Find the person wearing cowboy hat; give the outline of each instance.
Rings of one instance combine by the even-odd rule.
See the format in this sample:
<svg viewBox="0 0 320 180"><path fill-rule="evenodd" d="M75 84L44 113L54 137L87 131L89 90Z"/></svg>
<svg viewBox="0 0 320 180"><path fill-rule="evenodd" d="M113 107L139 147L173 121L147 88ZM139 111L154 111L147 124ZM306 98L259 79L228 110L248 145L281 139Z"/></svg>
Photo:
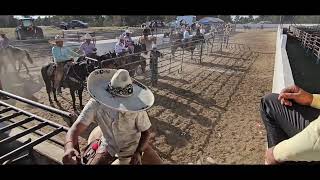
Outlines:
<svg viewBox="0 0 320 180"><path fill-rule="evenodd" d="M144 46L143 50L144 48L145 50L145 54L152 49L152 44L154 43L155 45L156 41L156 37L153 36L149 37L150 31L150 29L149 28L145 28L144 30L143 28L143 32L141 37L139 37L138 43Z"/></svg>
<svg viewBox="0 0 320 180"><path fill-rule="evenodd" d="M157 50L157 46L158 45L154 44L153 43L152 48L150 55L150 62L149 64L151 72L151 78L152 84L153 86L157 85L158 77L158 61L159 57L162 57L163 55L162 53Z"/></svg>
<svg viewBox="0 0 320 180"><path fill-rule="evenodd" d="M88 78L87 88L91 98L75 122L67 133L65 144L65 153L63 159L63 164L77 164L80 158L80 154L77 149L78 145L78 138L92 122L97 122L98 126L90 134L88 142L89 154L84 154L82 161L88 164L110 164L118 158L121 164L162 164L161 159L148 143L150 136L150 132L151 124L146 110L150 108L154 102L154 96L150 89L144 85L130 77L129 72L123 69L99 69L92 72ZM75 156L78 160L74 160Z"/></svg>
<svg viewBox="0 0 320 180"><path fill-rule="evenodd" d="M6 34L2 31L0 31L1 38L0 39L0 48L1 50L9 47L9 40L6 36Z"/></svg>
<svg viewBox="0 0 320 180"><path fill-rule="evenodd" d="M191 37L190 36L190 28L188 27L186 28L185 29L183 33L183 42L186 43L188 42Z"/></svg>
<svg viewBox="0 0 320 180"><path fill-rule="evenodd" d="M52 49L52 53L54 61L56 65L56 71L54 77L54 88L58 90L58 93L61 93L61 80L63 79L64 75L64 70L68 68L66 66L70 67L69 66L72 62L73 64L73 57L79 57L79 54L76 53L71 50L70 48L66 47L63 46L64 41L63 38L60 37L60 35L56 35L54 41L48 41L55 46Z"/></svg>
<svg viewBox="0 0 320 180"><path fill-rule="evenodd" d="M125 47L125 40L123 35L120 35L119 38L118 42L115 44L115 51L117 56L123 56L128 50L129 49Z"/></svg>
<svg viewBox="0 0 320 180"><path fill-rule="evenodd" d="M94 57L95 53L96 55L96 50L97 50L94 43L91 42L92 38L93 39L91 35L88 33L87 33L81 38L86 41L84 42L80 45L80 49L83 53L85 56L90 57Z"/></svg>
<svg viewBox="0 0 320 180"><path fill-rule="evenodd" d="M133 47L134 42L131 37L132 32L128 30L126 30L123 35L124 36L125 46L126 47L133 53L134 51L134 45Z"/></svg>

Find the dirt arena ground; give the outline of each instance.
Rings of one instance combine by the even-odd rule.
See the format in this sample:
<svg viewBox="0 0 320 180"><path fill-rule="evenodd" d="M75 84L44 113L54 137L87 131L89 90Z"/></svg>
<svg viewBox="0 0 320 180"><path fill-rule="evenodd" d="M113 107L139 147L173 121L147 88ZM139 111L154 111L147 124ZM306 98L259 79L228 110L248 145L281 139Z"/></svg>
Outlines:
<svg viewBox="0 0 320 180"><path fill-rule="evenodd" d="M160 74L159 82L157 87L152 87L156 100L154 106L148 111L154 132L152 140L152 144L166 163L175 164L262 164L265 147L265 132L260 119L259 108L260 98L265 94L271 92L275 49L276 31L268 30L252 30L236 33L229 42L244 44L251 50L240 49L237 45L224 49L223 53L216 52L205 54L202 63L198 64L193 61L184 61L182 65L182 72L173 71ZM50 47L46 44L34 44L26 47L36 62L32 65L28 64L32 77L26 76L24 69L19 77L14 73L1 74L1 77L5 90L50 106L40 73L40 66L50 62ZM61 118L57 116L9 99L10 103L43 117L67 126L66 122ZM58 98L60 104L55 103L51 106L67 111L72 111L71 98L68 90L64 90L62 96ZM84 95L84 104L90 98L85 90ZM60 139L65 135L60 134Z"/></svg>

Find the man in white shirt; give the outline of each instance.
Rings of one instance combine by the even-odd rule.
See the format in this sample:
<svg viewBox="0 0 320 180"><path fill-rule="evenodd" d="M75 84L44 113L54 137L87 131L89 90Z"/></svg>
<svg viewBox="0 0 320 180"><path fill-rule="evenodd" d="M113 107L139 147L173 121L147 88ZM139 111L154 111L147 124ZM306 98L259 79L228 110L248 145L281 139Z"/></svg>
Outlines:
<svg viewBox="0 0 320 180"><path fill-rule="evenodd" d="M125 47L129 49L132 54L134 51L134 41L133 41L131 36L132 32L128 30L126 30L124 34L124 37Z"/></svg>
<svg viewBox="0 0 320 180"><path fill-rule="evenodd" d="M95 57L96 53L96 49L97 50L94 43L92 43L92 36L88 33L86 34L81 38L85 40L85 42L84 42L80 45L80 49L83 53L85 56L90 57Z"/></svg>
<svg viewBox="0 0 320 180"><path fill-rule="evenodd" d="M0 32L1 37L0 40L0 49L4 49L9 47L9 39L7 38L5 33L4 32Z"/></svg>
<svg viewBox="0 0 320 180"><path fill-rule="evenodd" d="M184 32L183 35L183 42L186 43L189 41L190 37L190 29L191 28L187 27Z"/></svg>
<svg viewBox="0 0 320 180"><path fill-rule="evenodd" d="M96 164L110 164L118 158L121 164L162 164L161 159L148 143L150 136L150 131L151 124L146 110L152 106L154 102L154 96L150 89L138 82L133 80L129 75L129 72L123 69L116 70L114 69L98 69L90 74L88 78L88 92L92 97L66 135L65 152L63 159L64 164L75 164L78 162L72 158L77 157L79 163L80 155L77 149L78 142L78 138L93 121L97 122L98 128L93 131L89 138L88 147L86 148L88 153L84 154L83 162L86 164L98 165Z"/></svg>
<svg viewBox="0 0 320 180"><path fill-rule="evenodd" d="M119 37L119 41L115 44L115 51L118 57L119 56L123 56L128 50L129 49L125 47L125 41L123 36L122 35Z"/></svg>
<svg viewBox="0 0 320 180"><path fill-rule="evenodd" d="M203 35L205 35L206 30L205 29L203 25L200 27L200 33Z"/></svg>

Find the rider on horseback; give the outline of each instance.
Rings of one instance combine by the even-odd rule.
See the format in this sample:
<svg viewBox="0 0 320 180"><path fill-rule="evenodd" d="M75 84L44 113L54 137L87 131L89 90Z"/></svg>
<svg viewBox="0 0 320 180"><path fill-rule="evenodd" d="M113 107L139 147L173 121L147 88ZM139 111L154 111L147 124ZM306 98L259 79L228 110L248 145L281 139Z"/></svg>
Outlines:
<svg viewBox="0 0 320 180"><path fill-rule="evenodd" d="M1 50L9 47L9 39L7 38L5 33L1 31L0 34L1 35L0 42L0 48Z"/></svg>
<svg viewBox="0 0 320 180"><path fill-rule="evenodd" d="M117 56L123 56L128 50L129 49L125 47L125 40L123 35L120 35L119 40L115 45L115 51Z"/></svg>
<svg viewBox="0 0 320 180"><path fill-rule="evenodd" d="M52 49L52 53L54 61L56 65L56 70L54 76L54 88L58 90L58 93L61 93L61 81L63 80L64 74L68 71L69 67L73 62L73 57L78 57L79 55L67 47L64 47L63 44L63 39L58 35L55 36L55 41L50 43L55 44L55 45Z"/></svg>
<svg viewBox="0 0 320 180"><path fill-rule="evenodd" d="M83 53L84 55L88 57L95 58L96 54L96 52L97 48L96 48L94 43L91 42L92 38L92 36L88 33L87 33L81 38L85 40L86 41L82 43L80 47L80 49Z"/></svg>
<svg viewBox="0 0 320 180"><path fill-rule="evenodd" d="M134 42L131 37L132 32L128 30L126 30L124 34L125 46L125 47L129 49L132 54L134 51Z"/></svg>

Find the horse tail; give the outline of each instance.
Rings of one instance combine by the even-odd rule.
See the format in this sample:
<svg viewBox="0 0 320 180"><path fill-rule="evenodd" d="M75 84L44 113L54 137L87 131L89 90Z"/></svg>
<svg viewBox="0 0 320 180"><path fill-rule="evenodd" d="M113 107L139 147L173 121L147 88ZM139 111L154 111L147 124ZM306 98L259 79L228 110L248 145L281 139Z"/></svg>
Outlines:
<svg viewBox="0 0 320 180"><path fill-rule="evenodd" d="M24 50L26 54L28 60L32 65L33 63L33 61L30 55L27 50Z"/></svg>

